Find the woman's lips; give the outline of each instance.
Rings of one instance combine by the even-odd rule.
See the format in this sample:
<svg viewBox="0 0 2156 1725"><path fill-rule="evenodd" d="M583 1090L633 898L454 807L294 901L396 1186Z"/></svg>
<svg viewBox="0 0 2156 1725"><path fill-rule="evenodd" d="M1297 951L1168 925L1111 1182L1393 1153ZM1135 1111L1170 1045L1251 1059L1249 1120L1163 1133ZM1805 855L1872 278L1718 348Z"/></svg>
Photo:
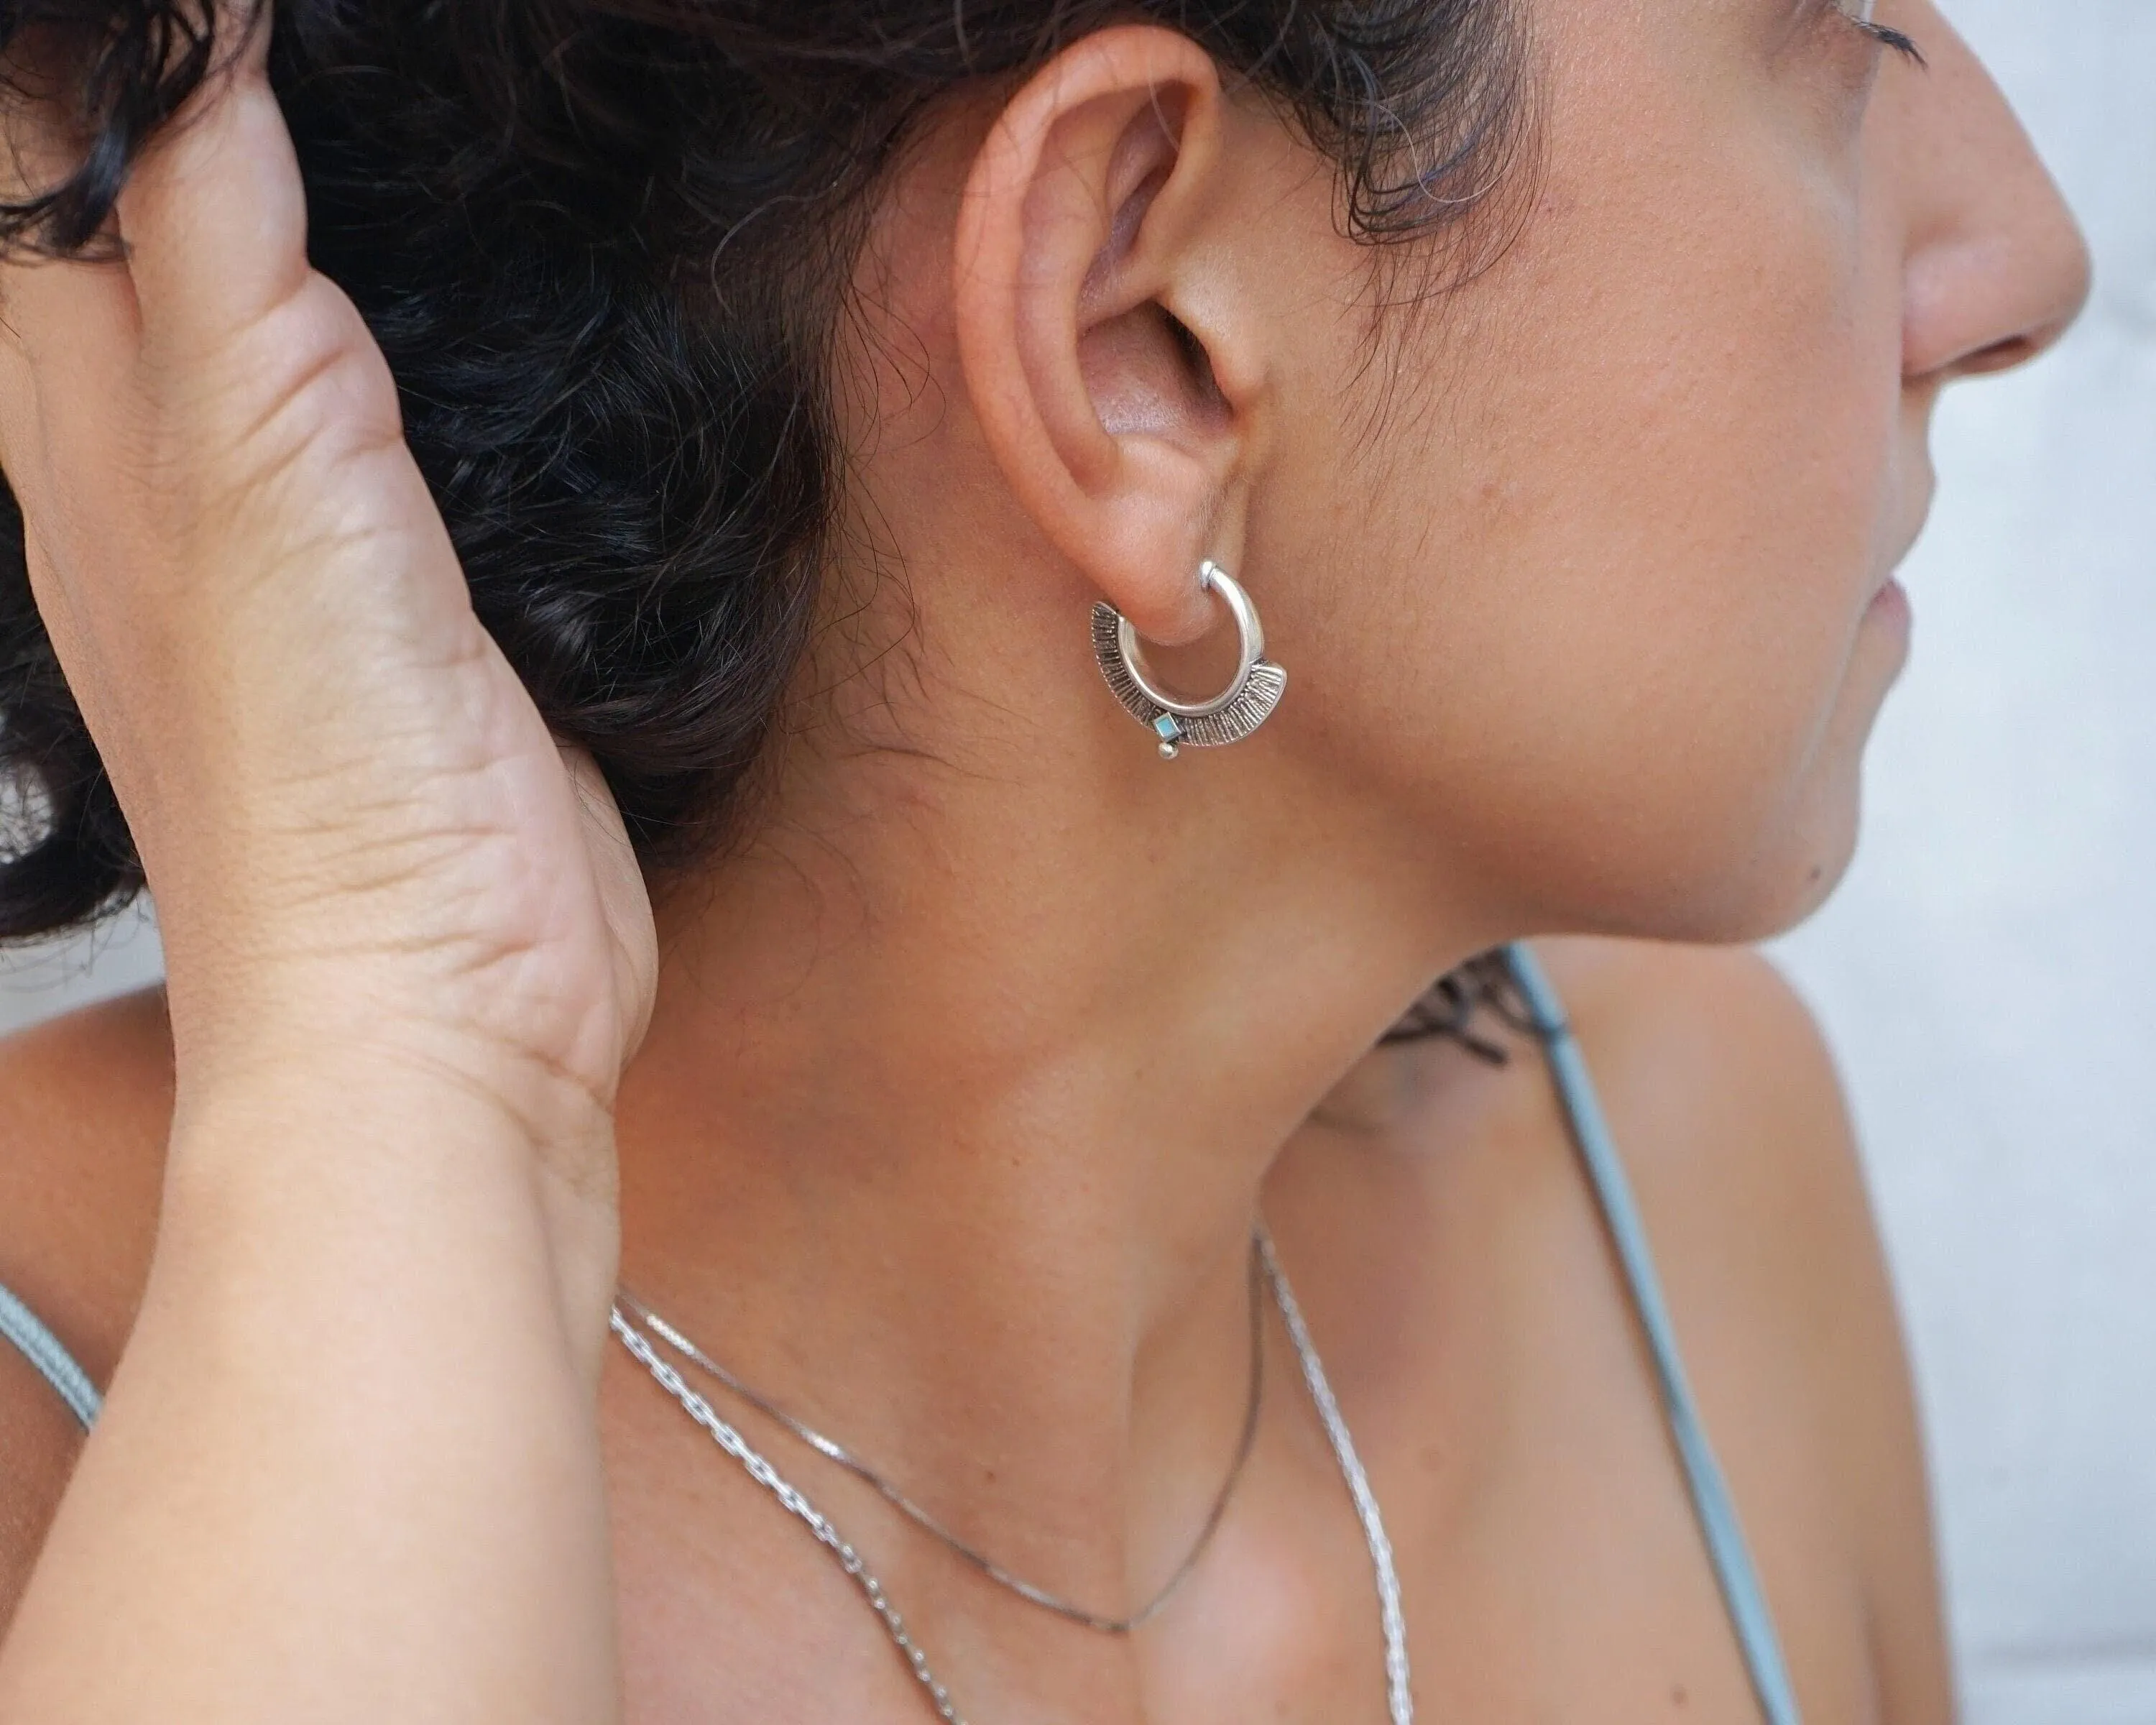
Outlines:
<svg viewBox="0 0 2156 1725"><path fill-rule="evenodd" d="M1872 598L1866 609L1866 621L1877 621L1905 634L1910 628L1912 621L1912 611L1907 591L1891 573Z"/></svg>
<svg viewBox="0 0 2156 1725"><path fill-rule="evenodd" d="M1910 611L1909 596L1897 578L1897 572L1912 550L1927 521L1935 488L1928 471L1911 520L1901 537L1899 548L1887 563L1867 606L1868 611L1882 609L1899 613L1906 624Z"/></svg>

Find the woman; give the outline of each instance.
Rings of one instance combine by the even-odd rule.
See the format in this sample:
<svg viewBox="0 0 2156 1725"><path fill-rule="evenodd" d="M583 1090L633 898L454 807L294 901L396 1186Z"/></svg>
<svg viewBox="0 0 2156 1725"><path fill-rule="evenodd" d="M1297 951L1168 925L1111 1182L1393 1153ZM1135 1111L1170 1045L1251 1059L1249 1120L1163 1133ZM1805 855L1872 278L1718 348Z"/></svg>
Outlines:
<svg viewBox="0 0 2156 1725"><path fill-rule="evenodd" d="M105 1393L86 1445L44 1373L6 1358L8 1635L0 1718L1129 1721L1948 1717L1918 1451L1891 1308L1831 1074L1801 1011L1752 959L1594 939L1749 940L1807 912L1850 854L1862 742L1907 648L1907 603L1889 577L1927 505L1926 420L1943 386L2043 348L2085 293L2079 239L2006 109L1928 0L1861 17L1827 0L1460 0L1404 6L565 0L551 8L296 4L248 39L239 19L54 0L15 14L18 144L0 452L27 524L6 736L37 791L0 893L18 934L79 921L147 873L167 943L168 991L64 1020L9 1050L0 1275ZM1439 973L1453 1037L1380 1040ZM1606 1155L1583 1066L1633 1163L1644 1234Z"/></svg>

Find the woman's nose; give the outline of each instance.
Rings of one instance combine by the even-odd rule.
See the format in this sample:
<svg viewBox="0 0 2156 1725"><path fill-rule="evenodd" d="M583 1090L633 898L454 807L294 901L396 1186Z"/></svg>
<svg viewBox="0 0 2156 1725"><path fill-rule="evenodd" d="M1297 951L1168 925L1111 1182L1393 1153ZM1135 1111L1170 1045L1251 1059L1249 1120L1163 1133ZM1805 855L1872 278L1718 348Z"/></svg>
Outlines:
<svg viewBox="0 0 2156 1725"><path fill-rule="evenodd" d="M2044 351L2072 323L2089 294L2091 260L2082 232L2004 96L1971 50L1928 0L1921 0L1917 33L1929 66L1902 80L1895 122L1908 228L1905 267L1904 375L1912 382L1943 382L2020 364Z"/></svg>

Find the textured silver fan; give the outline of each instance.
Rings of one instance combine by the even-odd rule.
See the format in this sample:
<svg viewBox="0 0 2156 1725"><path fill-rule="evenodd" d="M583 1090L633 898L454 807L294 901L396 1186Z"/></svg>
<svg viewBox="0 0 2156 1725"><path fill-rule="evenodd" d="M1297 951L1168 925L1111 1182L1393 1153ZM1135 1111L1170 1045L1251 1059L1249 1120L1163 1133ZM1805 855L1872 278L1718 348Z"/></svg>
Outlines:
<svg viewBox="0 0 2156 1725"><path fill-rule="evenodd" d="M1164 698L1149 685L1136 659L1136 634L1113 606L1096 603L1091 615L1091 638L1097 663L1112 695L1122 706L1156 734L1163 758L1173 759L1182 746L1217 747L1246 738L1270 716L1286 685L1286 669L1264 658L1262 631L1247 595L1218 567L1209 562L1201 569L1201 579L1227 603L1241 637L1242 650L1237 678L1226 691L1205 701L1188 702Z"/></svg>

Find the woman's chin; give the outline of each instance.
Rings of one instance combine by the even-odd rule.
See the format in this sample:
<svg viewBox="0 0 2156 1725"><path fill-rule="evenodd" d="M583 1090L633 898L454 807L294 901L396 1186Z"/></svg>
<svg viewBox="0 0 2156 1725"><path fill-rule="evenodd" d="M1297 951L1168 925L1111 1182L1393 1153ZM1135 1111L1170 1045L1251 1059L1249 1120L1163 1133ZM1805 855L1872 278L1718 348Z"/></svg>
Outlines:
<svg viewBox="0 0 2156 1725"><path fill-rule="evenodd" d="M1786 933L1815 914L1839 886L1852 865L1861 828L1861 763L1852 763L1839 786L1816 798L1799 837L1785 852L1787 860L1773 871L1773 883L1758 893L1748 927L1722 938L1754 942Z"/></svg>

